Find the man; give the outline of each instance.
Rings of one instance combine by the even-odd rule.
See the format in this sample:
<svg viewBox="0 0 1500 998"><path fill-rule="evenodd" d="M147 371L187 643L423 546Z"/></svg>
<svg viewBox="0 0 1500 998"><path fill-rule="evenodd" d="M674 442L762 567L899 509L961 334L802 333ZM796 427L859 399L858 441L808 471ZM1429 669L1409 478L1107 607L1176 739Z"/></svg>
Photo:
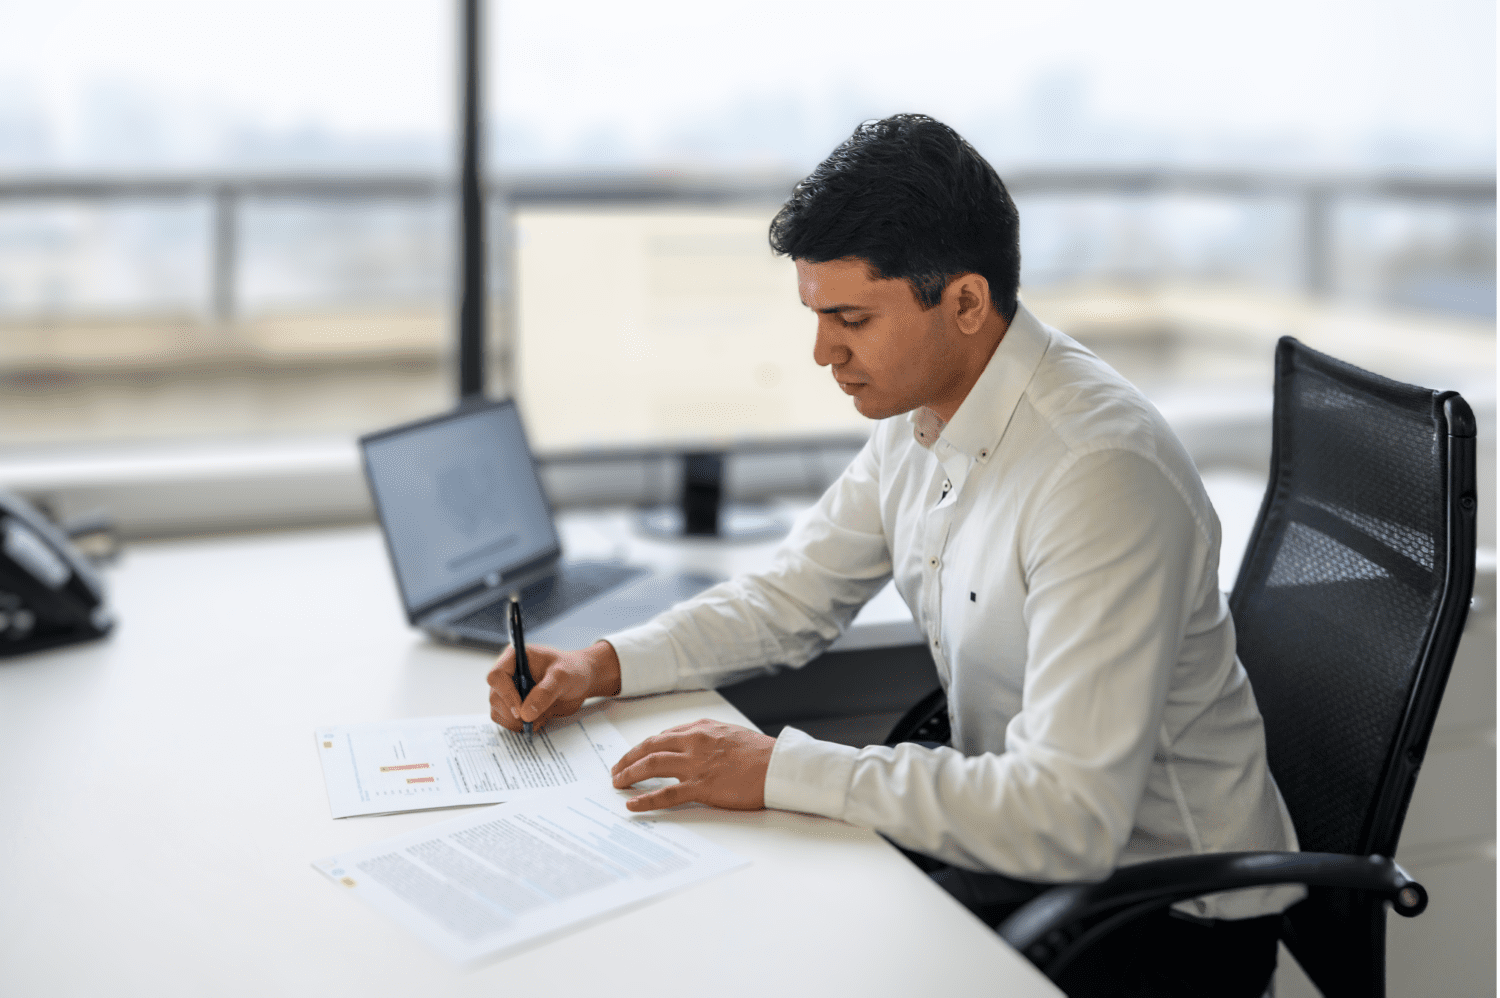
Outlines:
<svg viewBox="0 0 1500 998"><path fill-rule="evenodd" d="M835 817L879 831L916 857L944 887L992 925L1050 883L1103 877L1120 864L1205 851L1296 849L1291 823L1267 768L1260 716L1235 650L1233 625L1216 581L1220 528L1191 461L1156 410L1112 369L1018 304L1019 220L997 173L952 129L921 115L865 123L799 186L771 224L771 247L795 260L801 301L817 316L814 358L877 426L869 443L785 541L770 572L724 583L644 624L577 651L531 650L538 685L522 706L510 680L514 659L505 651L490 676L492 717L507 728L574 712L587 697L713 687L778 664L803 665L827 646L892 575L929 646L949 703L952 746L842 747L787 728L777 738L708 720L666 731L629 750L613 770L620 788L657 776L679 780L629 802L637 812L693 801L727 808L783 808ZM1154 918L1087 968L1118 993L1260 995L1275 963L1275 915L1301 894L1297 887L1227 893Z"/></svg>

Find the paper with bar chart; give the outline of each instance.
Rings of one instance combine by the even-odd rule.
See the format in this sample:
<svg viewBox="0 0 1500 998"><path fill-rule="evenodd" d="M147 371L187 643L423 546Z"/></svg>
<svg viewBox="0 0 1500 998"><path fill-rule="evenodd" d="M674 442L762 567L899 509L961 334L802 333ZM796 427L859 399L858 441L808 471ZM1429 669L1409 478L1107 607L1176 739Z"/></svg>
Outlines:
<svg viewBox="0 0 1500 998"><path fill-rule="evenodd" d="M503 802L538 791L570 788L586 790L610 787L609 769L629 747L600 709L585 710L569 718L553 721L530 737L503 729L484 715L443 716L329 726L316 729L316 739L332 813L334 818Z"/></svg>
<svg viewBox="0 0 1500 998"><path fill-rule="evenodd" d="M317 870L373 908L396 920L448 957L463 963L508 951L748 864L748 860L671 821L646 819L628 813L620 792L572 793L565 791L473 811L456 818L312 863Z"/></svg>

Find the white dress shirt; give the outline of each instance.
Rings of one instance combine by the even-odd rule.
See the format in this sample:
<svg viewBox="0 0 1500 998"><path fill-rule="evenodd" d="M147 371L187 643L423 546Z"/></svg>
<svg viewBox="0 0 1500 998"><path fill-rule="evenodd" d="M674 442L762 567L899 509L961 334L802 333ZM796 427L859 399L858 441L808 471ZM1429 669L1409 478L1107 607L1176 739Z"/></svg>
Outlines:
<svg viewBox="0 0 1500 998"><path fill-rule="evenodd" d="M768 572L724 582L648 623L607 637L620 655L623 695L721 685L782 665L801 666L825 649L892 575L927 642L949 702L953 747L847 747L784 728L776 742L765 784L766 806L834 817L882 832L903 846L963 867L1034 881L1097 880L1119 865L1172 855L1219 851L1297 849L1295 832L1266 764L1262 722L1245 672L1236 656L1234 625L1218 584L1219 524L1190 458L1155 408L1128 382L1071 338L1042 324L1022 305L979 380L946 426L928 409L881 421L853 463L794 527ZM1303 894L1291 886L1241 891L1200 900L1187 910L1210 917L1239 918L1278 912Z"/></svg>

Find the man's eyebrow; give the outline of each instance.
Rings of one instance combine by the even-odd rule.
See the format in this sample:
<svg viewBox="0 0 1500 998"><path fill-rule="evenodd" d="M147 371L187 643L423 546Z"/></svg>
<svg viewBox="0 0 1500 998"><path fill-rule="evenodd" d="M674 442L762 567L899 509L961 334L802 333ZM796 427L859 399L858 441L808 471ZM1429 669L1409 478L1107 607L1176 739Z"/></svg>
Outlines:
<svg viewBox="0 0 1500 998"><path fill-rule="evenodd" d="M864 306L849 304L839 304L826 307L814 309L818 314L837 314L849 311L868 311L870 306ZM803 303L805 307L810 307L804 301Z"/></svg>

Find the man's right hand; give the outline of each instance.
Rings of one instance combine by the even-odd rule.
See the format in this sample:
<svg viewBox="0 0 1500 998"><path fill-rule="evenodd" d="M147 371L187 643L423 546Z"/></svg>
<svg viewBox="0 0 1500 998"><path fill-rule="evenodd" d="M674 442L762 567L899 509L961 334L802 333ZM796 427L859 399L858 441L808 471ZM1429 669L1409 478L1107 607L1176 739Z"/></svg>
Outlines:
<svg viewBox="0 0 1500 998"><path fill-rule="evenodd" d="M492 720L512 731L521 731L523 722L543 725L549 718L571 715L591 696L612 696L619 693L621 684L619 659L612 645L602 640L587 648L577 651L563 651L545 646L527 644L527 659L535 685L523 704L514 686L515 654L509 646L502 652L487 677Z"/></svg>

